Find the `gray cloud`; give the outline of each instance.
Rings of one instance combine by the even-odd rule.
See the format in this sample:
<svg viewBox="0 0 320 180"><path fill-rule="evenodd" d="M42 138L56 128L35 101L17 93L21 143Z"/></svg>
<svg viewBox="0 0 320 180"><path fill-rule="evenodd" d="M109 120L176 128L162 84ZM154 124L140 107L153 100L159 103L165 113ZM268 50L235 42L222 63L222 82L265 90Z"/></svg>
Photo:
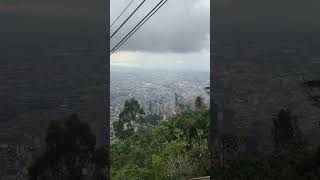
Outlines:
<svg viewBox="0 0 320 180"><path fill-rule="evenodd" d="M210 8L209 6L210 0L168 0L167 4L165 5L121 47L121 50L134 51L157 52L176 52L180 53L185 52L194 52L209 48L210 20ZM128 25L121 30L111 41L111 47L113 47L129 30L133 28L135 24L145 16L159 0L156 1L147 1L130 21L128 21ZM129 1L127 0L111 0L111 22L113 21ZM133 7L137 6L141 1L137 0L131 10L133 12ZM124 18L119 20L119 22L123 22ZM111 31L115 29L116 25Z"/></svg>

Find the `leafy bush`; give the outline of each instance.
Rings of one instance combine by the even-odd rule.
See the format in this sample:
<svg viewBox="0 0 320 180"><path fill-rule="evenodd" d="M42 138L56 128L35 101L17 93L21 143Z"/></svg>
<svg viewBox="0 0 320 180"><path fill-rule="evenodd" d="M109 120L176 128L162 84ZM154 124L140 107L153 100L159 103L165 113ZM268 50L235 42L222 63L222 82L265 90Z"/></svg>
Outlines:
<svg viewBox="0 0 320 180"><path fill-rule="evenodd" d="M209 115L208 109L201 107L194 111L186 110L179 114L167 120L160 120L156 125L147 125L145 129L134 133L130 136L124 139L118 139L111 143L111 171L112 179L119 179L123 180L128 179L178 179L185 179L198 176L204 176L208 174L208 165L209 155L207 143L208 139Z"/></svg>

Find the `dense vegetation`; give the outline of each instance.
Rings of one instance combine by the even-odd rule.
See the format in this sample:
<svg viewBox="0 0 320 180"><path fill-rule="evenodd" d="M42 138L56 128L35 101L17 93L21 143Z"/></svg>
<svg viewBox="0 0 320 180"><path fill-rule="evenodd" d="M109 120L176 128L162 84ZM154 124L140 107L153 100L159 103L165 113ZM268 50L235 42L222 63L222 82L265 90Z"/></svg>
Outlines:
<svg viewBox="0 0 320 180"><path fill-rule="evenodd" d="M107 170L111 162L111 178L117 180L176 180L211 175L212 179L221 180L280 180L284 179L301 180L318 180L320 176L320 148L311 147L305 142L297 124L298 119L289 109L281 109L272 120L273 124L272 130L274 147L272 152L259 151L243 146L241 139L234 134L219 134L217 143L211 143L213 151L209 152L208 143L209 131L209 109L203 105L203 98L197 97L195 101L195 111L178 104L178 114L166 120L160 118L156 120L154 118L148 119L138 102L133 98L126 101L123 110L119 116L119 120L113 123L116 138L111 145L111 154L110 163L107 151L103 148L95 149L95 137L91 132L88 124L81 122L77 116L73 115L64 121L53 121L48 128L45 151L29 168L30 179L51 179L70 180L83 178L83 168L94 179L100 180L107 179Z"/></svg>
<svg viewBox="0 0 320 180"><path fill-rule="evenodd" d="M273 129L271 129L273 136L274 147L272 152L259 151L245 147L243 148L241 138L233 134L219 134L218 143L213 145L214 153L209 156L208 144L209 122L209 110L203 106L201 98L196 98L195 104L196 110L191 110L187 108L180 108L183 110L179 114L166 120L159 120L156 124L152 124L138 118L131 121L126 118L120 118L130 116L143 118L143 111L137 102L133 99L127 101L123 112L117 123L122 123L124 128L129 123L130 134L121 135L115 140L111 146L111 171L112 179L135 179L139 180L148 179L162 180L179 179L188 179L194 177L205 176L210 174L212 179L223 180L280 180L284 179L301 180L315 180L320 178L320 149L311 148L304 140L297 124L298 119L289 109L281 109L272 120L273 124ZM134 129L131 125L135 120L138 124ZM127 132L121 130L118 132Z"/></svg>
<svg viewBox="0 0 320 180"><path fill-rule="evenodd" d="M208 109L201 104L200 99L197 100L197 108L193 111L185 107L182 112L175 116L165 120L160 120L153 125L153 124L139 120L136 128L132 128L132 123L140 118L133 118L134 121L128 123L128 119L123 117L141 117L143 111L134 99L125 102L125 108L118 121L114 123L115 125L129 123L128 130L117 129L118 138L111 145L111 171L112 179L148 180L153 179L157 180L168 179L178 180L208 175L208 166L209 156L208 145L209 113ZM126 136L122 132L127 132ZM125 125L120 127L126 127Z"/></svg>
<svg viewBox="0 0 320 180"><path fill-rule="evenodd" d="M160 120L155 124L146 122L143 117L144 113L137 101L133 99L126 101L124 110L115 125L120 124L123 129L116 129L118 137L111 145L111 171L112 179L134 179L138 180L149 179L161 180L180 179L188 179L194 177L205 176L210 174L212 179L223 180L276 180L289 179L298 180L302 179L315 180L320 178L320 150L310 149L305 142L297 124L297 118L290 110L284 109L280 110L276 116L272 119L273 124L272 135L273 133L274 151L270 152L258 151L254 149L242 148L241 139L234 134L220 134L217 143L212 145L214 150L213 154L209 155L208 143L209 123L209 110L202 104L202 99L198 97L195 102L196 111L181 107L182 111L177 115L166 120ZM126 117L135 117L130 120Z"/></svg>

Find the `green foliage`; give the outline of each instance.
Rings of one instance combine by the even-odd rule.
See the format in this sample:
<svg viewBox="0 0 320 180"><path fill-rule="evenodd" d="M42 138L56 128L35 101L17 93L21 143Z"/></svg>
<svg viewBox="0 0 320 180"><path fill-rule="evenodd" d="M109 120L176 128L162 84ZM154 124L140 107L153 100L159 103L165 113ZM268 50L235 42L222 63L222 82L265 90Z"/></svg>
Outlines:
<svg viewBox="0 0 320 180"><path fill-rule="evenodd" d="M208 161L209 158L207 142L208 137L209 117L209 111L205 108L200 108L195 111L187 110L167 120L162 120L154 125L146 125L146 128L142 131L138 131L123 139L119 139L114 141L111 146L111 171L112 179L120 180L125 179L154 179L158 180L167 179L186 179L194 177L207 175Z"/></svg>
<svg viewBox="0 0 320 180"><path fill-rule="evenodd" d="M149 169L137 166L137 165L129 163L130 164L127 164L118 171L117 173L112 179L130 180L149 180L152 175Z"/></svg>
<svg viewBox="0 0 320 180"><path fill-rule="evenodd" d="M113 126L115 134L115 136L121 139L127 138L128 137L132 135L136 130L140 130L142 129L145 122L144 111L140 106L140 105L136 99L132 98L130 99L125 101L124 109L119 115L119 120L114 122L113 121Z"/></svg>

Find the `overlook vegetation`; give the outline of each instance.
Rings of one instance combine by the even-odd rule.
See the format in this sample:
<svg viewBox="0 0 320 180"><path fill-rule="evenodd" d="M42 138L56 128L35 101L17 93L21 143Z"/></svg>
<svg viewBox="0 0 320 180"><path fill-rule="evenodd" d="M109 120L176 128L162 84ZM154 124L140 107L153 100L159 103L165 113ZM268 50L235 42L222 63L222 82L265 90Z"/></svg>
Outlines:
<svg viewBox="0 0 320 180"><path fill-rule="evenodd" d="M300 180L318 180L320 176L320 149L308 145L304 139L297 123L299 119L288 109L282 109L269 121L273 121L272 136L274 147L272 152L257 151L257 149L243 148L241 138L233 134L219 134L217 143L209 143L209 135L210 129L208 108L204 106L202 98L197 97L195 101L195 111L179 104L179 111L176 115L165 120L148 121L143 110L136 99L131 98L125 102L124 109L119 116L119 120L113 123L116 139L110 144L110 157L105 148L95 149L95 138L90 130L89 125L80 121L76 115L71 115L64 123L53 121L48 128L45 152L28 167L30 179L83 179L83 169L87 170L86 174L98 180L108 179L108 168L112 179L119 180L181 180L210 175L214 180L281 180L285 179ZM210 146L213 151L209 151L208 143Z"/></svg>
<svg viewBox="0 0 320 180"><path fill-rule="evenodd" d="M201 99L198 97L196 110L191 110L186 108L179 114L166 120L159 120L155 125L141 120L137 121L137 128L132 128L131 123L127 122L127 118L122 118L127 116L140 117L143 111L133 98L125 102L125 108L120 116L119 121L114 123L115 125L128 123L130 125L120 127L129 127L124 129L114 128L118 137L111 145L111 173L112 179L118 180L127 179L134 180L153 179L157 180L168 179L178 180L201 176L206 176L208 172L209 153L208 148L209 112L207 108L200 103ZM134 118L131 120L135 121L140 118ZM126 131L126 135L122 134ZM133 115L135 111L137 114Z"/></svg>
<svg viewBox="0 0 320 180"><path fill-rule="evenodd" d="M273 129L271 129L273 137L274 147L272 152L266 152L248 148L243 149L241 139L234 134L221 134L218 139L218 143L212 144L214 150L210 156L208 146L209 124L209 111L201 102L201 98L196 98L196 110L192 110L185 108L178 114L166 120L160 120L154 125L144 121L139 121L139 125L132 129L128 135L124 138L118 137L111 145L111 173L112 179L124 180L127 179L139 180L148 179L163 180L178 179L188 179L196 177L211 175L212 179L221 180L280 180L284 179L301 180L315 180L320 178L320 149L312 148L304 141L303 136L297 124L297 118L289 109L281 109L271 121L273 122ZM125 107L130 107L136 110L140 107L133 99L127 101ZM125 108L124 112L134 112ZM120 118L118 124L124 119ZM135 111L142 113L144 111Z"/></svg>

